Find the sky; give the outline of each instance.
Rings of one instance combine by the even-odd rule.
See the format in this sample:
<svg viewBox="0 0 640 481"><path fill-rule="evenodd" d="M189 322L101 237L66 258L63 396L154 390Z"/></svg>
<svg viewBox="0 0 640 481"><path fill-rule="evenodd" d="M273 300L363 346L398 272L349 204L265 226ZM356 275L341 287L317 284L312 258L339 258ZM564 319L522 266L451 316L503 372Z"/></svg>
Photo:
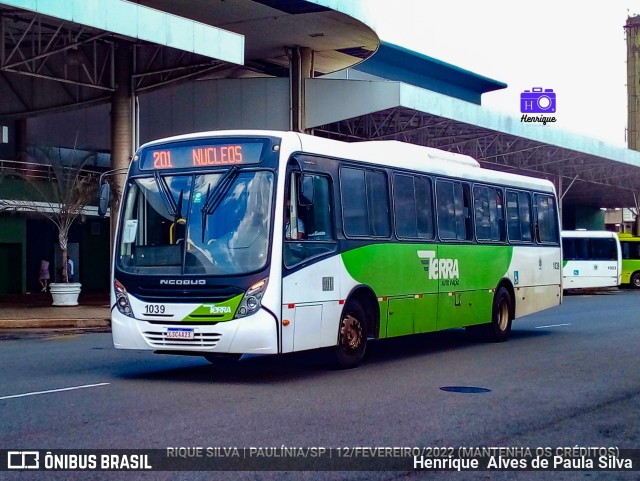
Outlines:
<svg viewBox="0 0 640 481"><path fill-rule="evenodd" d="M626 74L626 44L624 26L629 15L640 15L640 0L610 0L606 2L588 2L573 0L524 2L512 0L360 0L375 21L375 29L381 39L430 56L487 77L507 83L508 88L482 95L482 105L488 109L520 117L520 93L533 87L551 88L556 94L556 122L553 127L601 140L619 146L626 146L627 105Z"/></svg>

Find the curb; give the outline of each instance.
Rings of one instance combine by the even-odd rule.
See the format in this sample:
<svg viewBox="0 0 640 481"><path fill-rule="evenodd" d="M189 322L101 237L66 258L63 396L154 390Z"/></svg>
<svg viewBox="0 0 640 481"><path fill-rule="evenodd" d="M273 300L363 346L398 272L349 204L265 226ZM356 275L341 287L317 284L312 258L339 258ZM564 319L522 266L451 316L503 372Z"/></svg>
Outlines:
<svg viewBox="0 0 640 481"><path fill-rule="evenodd" d="M36 328L93 328L97 327L102 328L110 328L110 323L108 319L97 319L92 319L0 319L0 329L13 329Z"/></svg>

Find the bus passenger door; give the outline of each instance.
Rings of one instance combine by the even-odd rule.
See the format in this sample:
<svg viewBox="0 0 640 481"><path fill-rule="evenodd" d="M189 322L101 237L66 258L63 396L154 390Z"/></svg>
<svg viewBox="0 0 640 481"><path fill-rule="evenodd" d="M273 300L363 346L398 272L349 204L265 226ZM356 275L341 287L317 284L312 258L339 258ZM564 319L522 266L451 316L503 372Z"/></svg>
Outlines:
<svg viewBox="0 0 640 481"><path fill-rule="evenodd" d="M342 308L339 302L339 286L340 258L332 254L337 250L332 219L331 186L330 176L322 174L293 172L289 172L285 198L285 214L283 234L283 253L282 306L283 317L282 334L282 352L297 351L331 345L335 345L337 337L337 326Z"/></svg>

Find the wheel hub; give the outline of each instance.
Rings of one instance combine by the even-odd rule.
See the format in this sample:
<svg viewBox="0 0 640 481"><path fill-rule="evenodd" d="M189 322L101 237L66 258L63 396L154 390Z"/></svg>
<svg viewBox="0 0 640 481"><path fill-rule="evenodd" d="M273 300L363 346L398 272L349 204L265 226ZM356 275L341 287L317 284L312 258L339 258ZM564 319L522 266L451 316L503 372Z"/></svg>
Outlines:
<svg viewBox="0 0 640 481"><path fill-rule="evenodd" d="M341 330L341 344L351 350L356 350L360 345L362 341L362 327L359 321L351 315L348 315L344 318Z"/></svg>
<svg viewBox="0 0 640 481"><path fill-rule="evenodd" d="M499 326L502 331L506 330L506 329L508 325L509 316L508 307L506 303L505 302L501 302L499 306L498 313L498 322Z"/></svg>

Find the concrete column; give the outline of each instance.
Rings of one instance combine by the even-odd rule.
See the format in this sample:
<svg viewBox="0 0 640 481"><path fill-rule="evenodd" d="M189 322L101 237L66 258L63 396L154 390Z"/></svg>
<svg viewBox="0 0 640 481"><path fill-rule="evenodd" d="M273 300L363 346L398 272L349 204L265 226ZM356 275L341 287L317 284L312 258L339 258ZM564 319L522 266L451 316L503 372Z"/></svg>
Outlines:
<svg viewBox="0 0 640 481"><path fill-rule="evenodd" d="M111 102L111 169L119 169L128 167L132 153L133 137L132 104L133 45L124 41L118 41L115 46L114 59L114 70L115 90L112 95ZM119 204L125 177L121 175L115 175L111 177L113 200L111 210L111 247L113 251L113 242L117 217L117 208Z"/></svg>
<svg viewBox="0 0 640 481"><path fill-rule="evenodd" d="M305 85L305 79L313 77L313 52L310 48L304 47L295 47L291 49L290 60L290 81L291 116L291 130L301 132L305 132L306 128Z"/></svg>
<svg viewBox="0 0 640 481"><path fill-rule="evenodd" d="M628 115L627 140L628 148L634 150L640 150L640 15L633 17L628 17L625 27L627 44L627 80L628 102Z"/></svg>

